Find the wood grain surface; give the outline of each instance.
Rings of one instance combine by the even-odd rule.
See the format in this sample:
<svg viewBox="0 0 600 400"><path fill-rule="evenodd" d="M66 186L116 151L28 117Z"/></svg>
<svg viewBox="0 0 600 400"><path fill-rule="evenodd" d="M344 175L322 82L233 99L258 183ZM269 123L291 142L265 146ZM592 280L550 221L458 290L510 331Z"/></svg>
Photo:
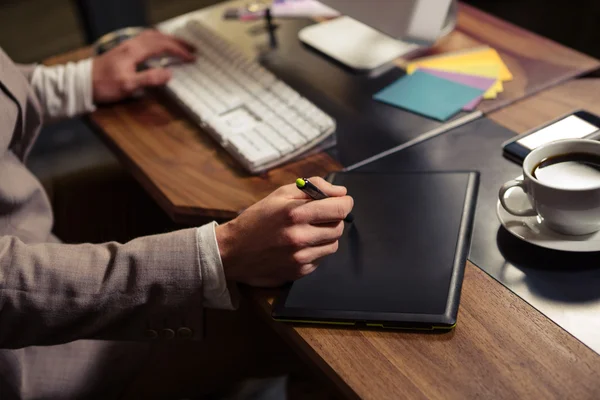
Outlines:
<svg viewBox="0 0 600 400"><path fill-rule="evenodd" d="M279 333L290 341L293 346L335 384L341 397L371 399L398 399L402 398L455 399L481 398L486 399L600 399L600 355L595 353L471 263L467 263L457 326L452 333L438 334L294 326L270 320L270 305L274 292L245 288L244 293Z"/></svg>
<svg viewBox="0 0 600 400"><path fill-rule="evenodd" d="M488 118L520 134L549 122L563 115L579 109L584 109L600 116L600 79L596 78L585 79L573 80L544 91L535 96L524 99L512 105L489 114Z"/></svg>
<svg viewBox="0 0 600 400"><path fill-rule="evenodd" d="M300 176L324 176L333 171L338 170L342 167L325 153L319 153L285 165L258 176L248 174L207 134L192 122L166 98L155 94L150 94L141 99L113 107L100 108L90 116L91 122L101 130L116 153L146 188L176 222L191 223L195 214L225 219L234 217L241 211L267 195L279 186L292 183Z"/></svg>

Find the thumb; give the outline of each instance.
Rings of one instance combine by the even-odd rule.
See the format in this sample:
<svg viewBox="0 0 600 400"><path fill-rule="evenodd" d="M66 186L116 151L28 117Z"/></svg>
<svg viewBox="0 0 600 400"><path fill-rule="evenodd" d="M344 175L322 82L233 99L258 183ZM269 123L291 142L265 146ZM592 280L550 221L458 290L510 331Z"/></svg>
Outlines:
<svg viewBox="0 0 600 400"><path fill-rule="evenodd" d="M338 197L343 196L347 194L347 189L343 186L333 185L320 177L312 177L308 179L323 192L331 197Z"/></svg>
<svg viewBox="0 0 600 400"><path fill-rule="evenodd" d="M166 84L170 79L172 75L170 71L166 69L162 68L152 68L140 72L135 75L135 90L140 89L147 87L151 87L162 86Z"/></svg>

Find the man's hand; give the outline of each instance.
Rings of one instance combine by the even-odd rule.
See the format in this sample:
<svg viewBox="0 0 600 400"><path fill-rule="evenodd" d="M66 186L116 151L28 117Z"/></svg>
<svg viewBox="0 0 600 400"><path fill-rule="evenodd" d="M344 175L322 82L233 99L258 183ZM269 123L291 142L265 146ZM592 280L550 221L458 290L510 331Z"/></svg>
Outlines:
<svg viewBox="0 0 600 400"><path fill-rule="evenodd" d="M343 220L350 212L353 206L353 199L347 195L344 187L332 185L321 178L309 178L314 184L331 197L323 200L313 201L293 184L281 187L259 202L245 210L241 215L226 224L217 226L216 233L226 279L257 286L276 286L309 274L315 270L320 259L337 251L339 239L343 232L344 226Z"/></svg>
<svg viewBox="0 0 600 400"><path fill-rule="evenodd" d="M95 103L102 103L118 101L132 95L136 90L146 87L161 86L167 83L172 76L169 70L161 68L154 68L141 71L136 71L137 66L150 58L162 55L174 56L185 62L194 60L193 52L194 50L192 46L174 37L163 34L155 30L146 30L139 35L123 43L103 54L94 58L92 70L93 97Z"/></svg>

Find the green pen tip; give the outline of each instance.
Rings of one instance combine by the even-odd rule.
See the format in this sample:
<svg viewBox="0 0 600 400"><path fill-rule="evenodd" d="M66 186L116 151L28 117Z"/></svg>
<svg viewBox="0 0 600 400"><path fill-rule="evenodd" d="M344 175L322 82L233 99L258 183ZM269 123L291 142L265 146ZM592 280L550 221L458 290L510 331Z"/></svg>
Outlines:
<svg viewBox="0 0 600 400"><path fill-rule="evenodd" d="M302 188L304 187L306 183L305 183L304 179L300 178L299 177L296 181L296 184L298 188Z"/></svg>

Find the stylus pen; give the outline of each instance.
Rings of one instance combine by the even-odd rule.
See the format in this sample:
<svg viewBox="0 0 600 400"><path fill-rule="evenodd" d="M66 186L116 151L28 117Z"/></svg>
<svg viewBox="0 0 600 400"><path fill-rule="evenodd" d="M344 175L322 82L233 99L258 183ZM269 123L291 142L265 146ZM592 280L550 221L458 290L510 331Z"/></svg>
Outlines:
<svg viewBox="0 0 600 400"><path fill-rule="evenodd" d="M296 181L296 186L302 191L312 198L314 200L321 200L330 197L324 193L317 187L306 178L298 178ZM343 221L350 223L354 220L354 217L350 212Z"/></svg>

